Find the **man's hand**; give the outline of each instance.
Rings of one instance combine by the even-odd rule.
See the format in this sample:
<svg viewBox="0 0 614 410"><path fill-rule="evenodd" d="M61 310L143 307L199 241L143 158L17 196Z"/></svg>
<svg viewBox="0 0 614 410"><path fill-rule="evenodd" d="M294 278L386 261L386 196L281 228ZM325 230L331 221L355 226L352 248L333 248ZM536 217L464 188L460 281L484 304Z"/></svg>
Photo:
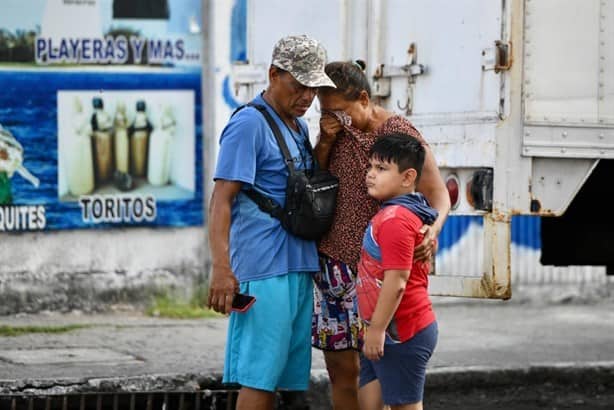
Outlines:
<svg viewBox="0 0 614 410"><path fill-rule="evenodd" d="M225 314L230 312L232 303L234 296L239 290L239 284L230 267L221 267L213 266L211 273L209 284L208 307L213 309L214 311Z"/></svg>
<svg viewBox="0 0 614 410"><path fill-rule="evenodd" d="M437 248L437 237L435 232L433 228L429 225L423 225L420 232L424 234L423 241L415 249L414 258L419 261L430 261L433 256L436 252Z"/></svg>

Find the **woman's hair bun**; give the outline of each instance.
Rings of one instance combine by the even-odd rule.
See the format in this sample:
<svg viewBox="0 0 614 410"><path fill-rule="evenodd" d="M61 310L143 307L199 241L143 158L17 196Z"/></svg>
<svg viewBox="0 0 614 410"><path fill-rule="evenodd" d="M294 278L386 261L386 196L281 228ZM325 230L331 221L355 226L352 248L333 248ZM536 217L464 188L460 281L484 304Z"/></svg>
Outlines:
<svg viewBox="0 0 614 410"><path fill-rule="evenodd" d="M358 67L361 71L364 71L366 69L366 65L365 61L358 59L356 60L354 60L353 64Z"/></svg>

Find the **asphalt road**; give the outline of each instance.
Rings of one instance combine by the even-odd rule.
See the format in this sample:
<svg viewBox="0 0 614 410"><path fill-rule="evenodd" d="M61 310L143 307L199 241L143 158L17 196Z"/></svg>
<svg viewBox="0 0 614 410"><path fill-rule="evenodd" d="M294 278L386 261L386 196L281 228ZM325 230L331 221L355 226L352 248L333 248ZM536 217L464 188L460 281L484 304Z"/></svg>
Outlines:
<svg viewBox="0 0 614 410"><path fill-rule="evenodd" d="M614 408L614 300L603 300L580 304L543 304L494 301L453 301L435 299L435 310L439 321L440 339L428 371L425 401L430 409L467 408L477 409L504 408L509 409L558 408L597 409ZM145 317L133 311L109 315L60 314L54 313L0 317L0 324L13 326L82 324L88 327L61 334L30 334L14 337L0 337L0 394L59 393L105 390L126 391L192 391L208 387L221 373L227 319L175 320ZM316 393L319 408L325 408L327 382L322 353L313 350L312 378L321 391Z"/></svg>

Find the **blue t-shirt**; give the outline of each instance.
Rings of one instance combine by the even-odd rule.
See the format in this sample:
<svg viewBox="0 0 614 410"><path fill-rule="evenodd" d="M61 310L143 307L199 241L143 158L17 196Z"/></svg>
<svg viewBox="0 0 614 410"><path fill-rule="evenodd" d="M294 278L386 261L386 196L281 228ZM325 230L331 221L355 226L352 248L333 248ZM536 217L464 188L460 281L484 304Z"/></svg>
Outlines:
<svg viewBox="0 0 614 410"><path fill-rule="evenodd" d="M232 269L237 278L241 282L268 278L292 272L318 270L318 261L315 241L305 240L288 233L277 219L262 211L258 207L243 191L252 187L277 202L282 206L285 204L285 193L288 171L281 152L272 131L262 114L252 107L244 107L233 116L222 132L216 170L214 179L243 182L242 190L232 204L230 236L230 254ZM265 106L278 125L293 158L296 170L312 166L312 158L304 144L308 139L308 129L304 120L296 119L300 131L295 131L286 125L260 95L252 101Z"/></svg>

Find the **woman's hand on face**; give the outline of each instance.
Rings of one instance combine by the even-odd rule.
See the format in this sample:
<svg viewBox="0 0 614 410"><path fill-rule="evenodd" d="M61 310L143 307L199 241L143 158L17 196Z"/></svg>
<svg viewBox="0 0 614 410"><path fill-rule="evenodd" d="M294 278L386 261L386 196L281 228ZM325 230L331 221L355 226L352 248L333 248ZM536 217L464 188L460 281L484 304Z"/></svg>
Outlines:
<svg viewBox="0 0 614 410"><path fill-rule="evenodd" d="M320 142L327 144L333 144L336 140L339 133L343 130L343 126L336 117L330 114L322 113L320 120Z"/></svg>
<svg viewBox="0 0 614 410"><path fill-rule="evenodd" d="M423 225L420 232L424 234L423 240L415 249L414 254L414 258L419 261L429 261L436 252L437 248L437 238L436 234L434 230L431 226L427 225Z"/></svg>

